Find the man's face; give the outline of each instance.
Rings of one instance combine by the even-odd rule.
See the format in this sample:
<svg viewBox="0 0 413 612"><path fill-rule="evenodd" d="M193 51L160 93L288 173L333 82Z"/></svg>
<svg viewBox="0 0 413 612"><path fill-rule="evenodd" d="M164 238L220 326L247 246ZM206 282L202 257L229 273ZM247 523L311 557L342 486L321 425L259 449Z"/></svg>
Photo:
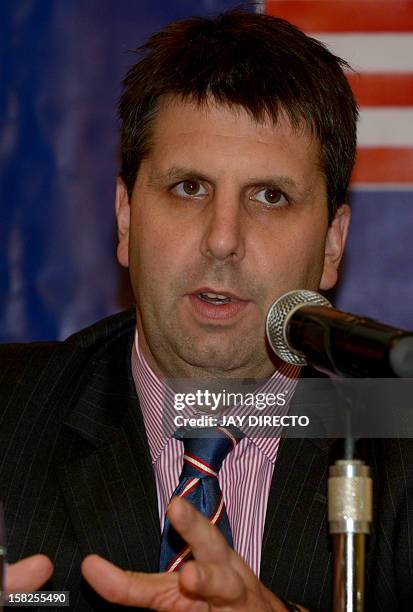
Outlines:
<svg viewBox="0 0 413 612"><path fill-rule="evenodd" d="M268 376L274 369L274 358L267 350L265 340L265 318L271 303L283 293L297 288L326 289L334 285L348 222L348 208L341 207L333 224L329 228L325 179L319 167L319 146L307 131L294 132L285 116L274 126L270 121L259 125L242 109L233 109L213 103L200 107L193 102L171 99L162 105L155 121L151 155L140 165L130 204L122 181L118 181L117 208L119 235L118 258L122 265L129 265L132 285L137 304L138 326L144 352L152 365L168 377L199 377L210 376L253 377Z"/></svg>

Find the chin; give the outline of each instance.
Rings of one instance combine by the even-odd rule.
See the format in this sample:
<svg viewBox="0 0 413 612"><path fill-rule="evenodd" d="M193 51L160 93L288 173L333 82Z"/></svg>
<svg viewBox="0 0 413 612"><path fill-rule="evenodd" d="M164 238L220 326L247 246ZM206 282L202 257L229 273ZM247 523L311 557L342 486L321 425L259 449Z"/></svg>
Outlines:
<svg viewBox="0 0 413 612"><path fill-rule="evenodd" d="M224 370L231 369L239 365L234 362L234 358L230 355L218 352L214 353L207 351L205 352L193 352L186 356L186 361L191 365L200 368L204 368L210 370Z"/></svg>
<svg viewBox="0 0 413 612"><path fill-rule="evenodd" d="M204 345L196 350L194 346L191 351L185 351L182 356L187 363L192 367L200 370L204 370L206 375L212 374L224 377L230 375L235 370L244 370L248 365L252 364L252 356L245 356L239 351L234 351L234 344L226 350L222 345L218 347L208 347ZM199 373L201 378L202 372Z"/></svg>

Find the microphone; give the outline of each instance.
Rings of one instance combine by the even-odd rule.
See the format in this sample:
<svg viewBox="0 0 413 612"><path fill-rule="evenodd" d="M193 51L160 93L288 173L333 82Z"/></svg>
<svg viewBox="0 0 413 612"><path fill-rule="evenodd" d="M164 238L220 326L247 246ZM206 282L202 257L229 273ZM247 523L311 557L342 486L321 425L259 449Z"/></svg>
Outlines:
<svg viewBox="0 0 413 612"><path fill-rule="evenodd" d="M274 353L282 360L297 365L309 365L329 375L347 377L384 378L400 377L413 378L413 332L397 329L368 318L358 316L335 309L327 299L315 292L307 290L297 290L286 293L276 300L269 309L266 322L267 338Z"/></svg>

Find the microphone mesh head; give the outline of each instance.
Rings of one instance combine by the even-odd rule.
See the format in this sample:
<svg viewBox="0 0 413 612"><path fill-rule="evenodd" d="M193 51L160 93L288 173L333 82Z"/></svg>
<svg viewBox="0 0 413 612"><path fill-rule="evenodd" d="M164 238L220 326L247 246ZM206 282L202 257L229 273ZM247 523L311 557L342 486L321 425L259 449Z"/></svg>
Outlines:
<svg viewBox="0 0 413 612"><path fill-rule="evenodd" d="M296 351L288 344L286 332L289 318L294 311L303 306L327 306L331 307L331 303L321 295L315 292L303 289L304 290L294 290L283 295L274 302L270 308L267 317L266 324L267 338L275 354L283 361L296 365L307 365L306 359L303 353Z"/></svg>

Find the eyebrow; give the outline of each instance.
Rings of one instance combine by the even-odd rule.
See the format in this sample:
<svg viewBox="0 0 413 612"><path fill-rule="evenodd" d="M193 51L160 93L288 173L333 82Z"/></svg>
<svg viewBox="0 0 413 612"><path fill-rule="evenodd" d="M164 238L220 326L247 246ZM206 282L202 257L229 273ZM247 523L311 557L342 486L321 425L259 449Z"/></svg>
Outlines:
<svg viewBox="0 0 413 612"><path fill-rule="evenodd" d="M279 187L287 189L292 189L298 192L302 191L295 181L291 177L280 175L273 175L269 176L253 177L249 179L245 186L248 187L258 185Z"/></svg>
<svg viewBox="0 0 413 612"><path fill-rule="evenodd" d="M186 180L191 178L194 179L194 178L202 180L211 182L211 178L209 178L198 171L194 169L176 166L173 166L164 173L152 173L148 179L148 186L153 187L161 187L168 183L172 181L179 180Z"/></svg>
<svg viewBox="0 0 413 612"><path fill-rule="evenodd" d="M207 176L192 168L176 166L173 166L164 173L153 173L148 179L148 186L153 187L162 187L172 181L195 179L201 180L209 182L214 182L212 178ZM247 179L243 186L245 188L259 185L266 186L271 186L287 190L292 190L298 194L307 195L311 192L311 188L302 188L290 177L282 175L265 175L267 176L252 177Z"/></svg>

